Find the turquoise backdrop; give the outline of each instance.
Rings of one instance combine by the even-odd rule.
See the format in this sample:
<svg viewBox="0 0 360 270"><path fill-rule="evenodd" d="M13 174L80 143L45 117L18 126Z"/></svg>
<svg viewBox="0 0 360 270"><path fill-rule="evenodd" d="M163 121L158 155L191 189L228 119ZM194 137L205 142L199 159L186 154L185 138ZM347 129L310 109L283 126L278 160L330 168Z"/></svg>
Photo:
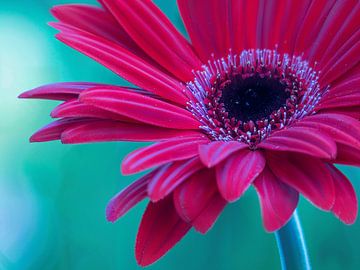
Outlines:
<svg viewBox="0 0 360 270"><path fill-rule="evenodd" d="M124 81L105 68L83 55L62 44L54 38L55 31L45 24L53 20L49 12L50 6L71 2L62 0L1 0L0 15L0 227L0 270L46 270L139 269L134 260L134 244L137 228L146 203L140 204L114 225L106 221L104 212L108 199L139 176L122 176L120 172L120 162L127 153L141 145L137 143L107 143L84 145L63 145L58 142L30 144L27 139L34 131L50 121L49 112L58 102L31 100L18 100L17 95L23 91L46 83L66 81L85 81L124 84ZM228 270L239 269L279 269L280 265L275 240L272 234L266 233L262 227L258 199L252 188L237 202L228 206L212 230L205 236L192 231L172 250L162 259L148 268L149 270L206 269ZM331 215L320 211L302 198L299 209L313 267L317 270L360 269L360 221L351 226L344 225ZM175 0L156 0L159 5L182 32L185 32L175 5ZM360 195L360 170L342 166ZM78 2L95 4L95 0Z"/></svg>

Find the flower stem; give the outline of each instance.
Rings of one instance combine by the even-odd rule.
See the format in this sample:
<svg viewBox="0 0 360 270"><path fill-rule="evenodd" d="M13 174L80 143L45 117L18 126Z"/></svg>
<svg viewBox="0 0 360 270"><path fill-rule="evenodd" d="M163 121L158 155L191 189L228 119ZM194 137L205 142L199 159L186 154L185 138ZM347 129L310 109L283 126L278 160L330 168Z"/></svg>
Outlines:
<svg viewBox="0 0 360 270"><path fill-rule="evenodd" d="M282 270L311 270L311 268L303 234L297 211L295 211L292 218L290 220L284 227L275 232L275 235L279 251L280 258L281 262Z"/></svg>

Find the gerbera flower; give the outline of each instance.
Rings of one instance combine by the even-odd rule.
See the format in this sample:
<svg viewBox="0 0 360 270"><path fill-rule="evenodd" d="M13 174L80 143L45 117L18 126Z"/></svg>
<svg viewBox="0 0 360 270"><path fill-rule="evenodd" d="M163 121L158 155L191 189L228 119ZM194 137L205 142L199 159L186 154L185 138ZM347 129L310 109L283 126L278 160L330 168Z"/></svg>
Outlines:
<svg viewBox="0 0 360 270"><path fill-rule="evenodd" d="M30 138L33 143L59 139L64 143L87 143L109 141L148 141L156 143L130 153L122 163L122 172L127 175L154 169L115 196L107 207L107 219L114 222L140 201L148 197L150 201L141 222L136 243L136 257L140 266L153 263L171 248L193 227L201 233L207 233L226 205L239 199L250 186L254 186L259 197L265 230L272 232L279 229L289 220L297 206L300 193L319 209L331 212L346 224L355 222L357 211L357 199L352 185L333 163L360 166L360 31L359 27L360 5L357 0L303 0L263 1L177 0L180 12L191 41L183 37L156 5L149 0L100 0L101 7L82 5L67 5L54 7L52 11L59 22L50 24L61 32L56 35L59 40L99 62L139 88L133 88L91 83L61 83L44 86L24 93L21 98L42 98L65 101L52 111L51 116L60 119L41 129Z"/></svg>

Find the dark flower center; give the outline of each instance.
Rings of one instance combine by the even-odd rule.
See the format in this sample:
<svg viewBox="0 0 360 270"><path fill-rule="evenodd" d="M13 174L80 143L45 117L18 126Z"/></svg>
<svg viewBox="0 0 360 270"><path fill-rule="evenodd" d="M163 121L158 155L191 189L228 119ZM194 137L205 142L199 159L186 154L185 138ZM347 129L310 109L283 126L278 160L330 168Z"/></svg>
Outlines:
<svg viewBox="0 0 360 270"><path fill-rule="evenodd" d="M230 118L234 118L243 122L251 120L255 121L267 117L273 112L286 105L286 101L290 96L290 92L286 90L286 86L278 80L267 78L261 78L259 75L244 79L239 75L234 77L223 85L222 96L219 101L224 104L224 108L228 113Z"/></svg>
<svg viewBox="0 0 360 270"><path fill-rule="evenodd" d="M327 88L321 89L318 83L318 74L300 57L291 57L286 54L281 55L274 50L244 50L241 54L237 55L230 53L227 57L211 61L200 71L196 71L194 81L188 83L187 87L190 93L188 108L202 124L200 128L213 140L227 141L235 140L244 142L254 147L275 130L281 129L304 116L314 113L314 108Z"/></svg>

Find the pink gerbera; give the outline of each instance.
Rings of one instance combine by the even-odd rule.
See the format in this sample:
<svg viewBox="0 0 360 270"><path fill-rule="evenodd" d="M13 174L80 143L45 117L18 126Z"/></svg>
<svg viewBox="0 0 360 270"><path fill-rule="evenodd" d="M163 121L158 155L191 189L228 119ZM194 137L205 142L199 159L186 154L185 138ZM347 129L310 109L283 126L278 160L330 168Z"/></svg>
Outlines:
<svg viewBox="0 0 360 270"><path fill-rule="evenodd" d="M136 242L136 257L140 265L151 264L169 250L193 227L201 233L207 233L228 202L237 201L252 184L255 188L259 197L265 230L273 232L287 223L297 206L300 193L318 208L331 212L346 224L354 223L357 215L357 199L352 185L333 163L360 166L360 31L359 27L360 5L358 0L275 0L271 1L211 0L177 0L179 9L191 41L184 38L151 0L100 0L101 7L82 5L67 5L54 7L52 11L59 22L50 24L61 32L56 35L59 40L94 59L139 88L135 88L89 83L61 83L48 85L23 93L21 98L42 98L65 101L53 110L51 116L60 119L41 129L30 138L33 143L59 139L64 143L87 143L109 141L148 141L156 143L130 153L122 163L122 174L131 174L154 169L113 197L107 209L107 219L114 222L140 201L148 197L150 201L142 219Z"/></svg>

